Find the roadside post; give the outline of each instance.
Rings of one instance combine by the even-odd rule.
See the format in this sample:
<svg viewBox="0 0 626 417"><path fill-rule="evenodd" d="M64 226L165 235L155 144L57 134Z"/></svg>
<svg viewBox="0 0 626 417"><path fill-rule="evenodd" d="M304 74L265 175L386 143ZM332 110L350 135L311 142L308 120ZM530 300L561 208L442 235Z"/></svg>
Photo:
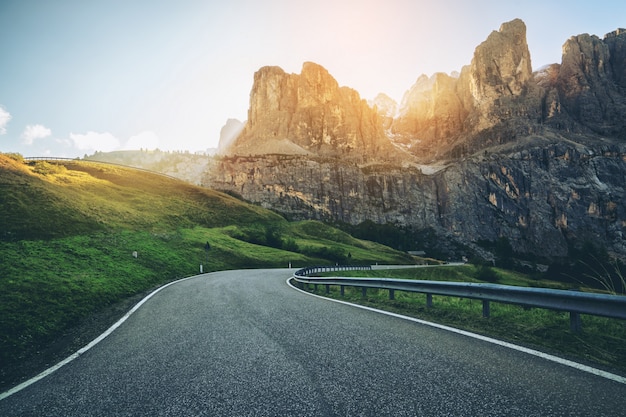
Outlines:
<svg viewBox="0 0 626 417"><path fill-rule="evenodd" d="M209 257L209 251L211 248L211 247L208 241L207 241L204 247L206 255L206 263L208 267ZM202 271L202 265L201 267L201 273Z"/></svg>

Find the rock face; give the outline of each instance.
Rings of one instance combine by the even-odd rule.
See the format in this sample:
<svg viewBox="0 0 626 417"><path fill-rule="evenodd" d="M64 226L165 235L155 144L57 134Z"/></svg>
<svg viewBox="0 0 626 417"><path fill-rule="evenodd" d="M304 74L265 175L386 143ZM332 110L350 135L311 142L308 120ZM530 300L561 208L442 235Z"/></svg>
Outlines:
<svg viewBox="0 0 626 417"><path fill-rule="evenodd" d="M563 47L563 58L556 85L560 99L564 107L575 120L593 132L603 135L616 136L626 140L626 106L625 87L626 31L622 29L607 35L604 41L595 36L581 35L570 38Z"/></svg>
<svg viewBox="0 0 626 417"><path fill-rule="evenodd" d="M386 131L390 128L396 115L398 110L398 106L396 102L391 98L387 95L383 93L379 93L374 99L375 100L368 101L369 106L376 111L381 118L383 127Z"/></svg>
<svg viewBox="0 0 626 417"><path fill-rule="evenodd" d="M549 139L536 137L528 139L524 146L504 150L498 154L478 155L450 165L432 175L425 175L419 170L384 165L364 167L325 159L288 155L277 155L261 157L230 157L217 160L211 174L206 176L204 184L217 189L229 189L268 208L279 210L292 219L312 218L358 224L368 220L383 224L388 223L423 230L435 230L439 236L473 247L479 241L495 241L505 236L517 252L555 258L566 256L570 245L581 244L586 241L601 242L614 254L626 254L626 243L623 234L626 229L626 145L605 145L594 148L555 138Z"/></svg>
<svg viewBox="0 0 626 417"><path fill-rule="evenodd" d="M245 124L236 119L228 119L226 123L222 128L220 132L220 136L218 144L218 154L227 153L230 148L234 142L244 129Z"/></svg>
<svg viewBox="0 0 626 417"><path fill-rule="evenodd" d="M526 41L526 26L521 20L516 19L502 25L499 30L491 33L487 39L476 48L471 64L463 68L458 78L436 73L431 77L421 76L405 96L400 111L400 116L392 124L392 131L414 155L426 161L467 155L483 148L508 142L520 134L536 133L535 125L541 116L541 92L533 81L530 52Z"/></svg>
<svg viewBox="0 0 626 417"><path fill-rule="evenodd" d="M499 31L492 32L486 40L476 48L469 70L469 89L475 105L480 107L490 104L504 96L520 96L524 91L526 84L532 77L532 69L529 49L526 40L526 26L521 20L516 19L501 26Z"/></svg>
<svg viewBox="0 0 626 417"><path fill-rule="evenodd" d="M304 154L312 153L319 155L355 160L382 159L397 159L397 151L386 135L377 112L370 108L355 90L345 87L340 87L334 78L321 66L308 62L303 65L301 74L288 74L278 67L263 67L255 75L251 94L248 121L244 130L229 150L229 154L252 155L277 153Z"/></svg>
<svg viewBox="0 0 626 417"><path fill-rule="evenodd" d="M562 62L532 72L524 22L517 19L504 24L477 47L472 62L457 75L420 76L407 93L396 112L393 102L381 95L370 106L354 91L339 85L321 66L306 62L300 75L284 73L280 68L266 67L257 72L250 100L249 121L227 155L214 160L201 182L209 187L237 192L243 197L296 218L316 218L358 224L367 220L411 227L415 230L431 230L444 239L474 249L478 243L506 238L518 253L558 258L587 241L606 248L608 252L626 260L626 31L621 29L600 38L588 35L573 36L564 44Z"/></svg>
<svg viewBox="0 0 626 417"><path fill-rule="evenodd" d="M622 28L610 33L605 36L604 41L609 46L610 58L610 64L614 80L618 87L626 88L626 37L624 36L626 33L626 29Z"/></svg>
<svg viewBox="0 0 626 417"><path fill-rule="evenodd" d="M463 126L468 116L469 111L463 102L457 91L458 79L442 73L438 73L429 78L425 75L420 76L410 90L404 95L400 109L400 116L392 122L391 129L394 139L410 150L416 156L424 158L440 156L440 151L455 140L463 131Z"/></svg>

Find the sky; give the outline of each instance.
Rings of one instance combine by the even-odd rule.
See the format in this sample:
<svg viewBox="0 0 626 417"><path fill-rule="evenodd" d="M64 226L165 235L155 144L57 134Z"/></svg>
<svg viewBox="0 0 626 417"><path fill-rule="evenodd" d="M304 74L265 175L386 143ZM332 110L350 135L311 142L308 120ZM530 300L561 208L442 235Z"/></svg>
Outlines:
<svg viewBox="0 0 626 417"><path fill-rule="evenodd" d="M626 25L626 1L503 0L255 0L0 0L0 152L16 152L26 156L82 157L100 151L132 149L154 149L197 152L217 147L221 127L231 118L246 121L254 73L263 66L278 66L289 73L300 73L303 62L311 61L324 66L340 85L355 88L363 99L372 99L381 91L399 102L420 75L458 71L471 61L475 48L503 23L520 17L525 23L533 68L561 62L562 46L569 37L585 33L600 36Z"/></svg>

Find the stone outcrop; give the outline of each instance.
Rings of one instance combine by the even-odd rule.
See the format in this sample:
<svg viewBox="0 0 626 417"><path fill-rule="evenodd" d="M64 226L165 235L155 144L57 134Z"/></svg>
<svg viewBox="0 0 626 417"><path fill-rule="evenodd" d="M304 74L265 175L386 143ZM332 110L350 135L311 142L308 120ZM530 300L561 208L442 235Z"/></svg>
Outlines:
<svg viewBox="0 0 626 417"><path fill-rule="evenodd" d="M530 54L526 40L526 26L521 20L517 19L502 25L499 30L491 33L487 39L476 48L471 64L464 67L457 78L438 73L431 77L421 76L404 97L400 110L400 115L391 126L394 137L410 148L414 155L424 160L428 160L464 156L483 148L508 142L519 135L535 133L533 126L541 116L541 93L532 82L533 77Z"/></svg>
<svg viewBox="0 0 626 417"><path fill-rule="evenodd" d="M376 111L381 118L382 123L383 127L386 131L390 128L397 113L398 109L398 105L395 100L383 93L379 93L374 99L368 102L369 106L375 111Z"/></svg>
<svg viewBox="0 0 626 417"><path fill-rule="evenodd" d="M380 160L391 159L398 159L399 154L385 133L379 116L356 91L347 87L340 87L335 79L322 66L308 62L303 65L301 74L288 74L278 67L265 67L256 72L250 98L250 105L247 123L244 130L227 152L231 154L250 155L281 153L312 154L360 161L374 159Z"/></svg>
<svg viewBox="0 0 626 417"><path fill-rule="evenodd" d="M228 119L226 123L220 131L220 136L218 144L218 154L227 153L230 148L237 138L241 133L246 125L240 121L236 119Z"/></svg>
<svg viewBox="0 0 626 417"><path fill-rule="evenodd" d="M603 41L597 37L586 34L572 37L564 44L562 62L556 83L556 87L562 104L573 119L594 133L602 135L616 136L626 140L626 89L624 83L626 52L626 30L620 30L607 35Z"/></svg>
<svg viewBox="0 0 626 417"><path fill-rule="evenodd" d="M499 31L493 31L486 40L476 48L469 70L469 91L477 107L487 106L504 96L519 96L523 93L527 82L532 78L532 70L530 54L526 39L526 26L519 18L510 22L502 24Z"/></svg>
<svg viewBox="0 0 626 417"><path fill-rule="evenodd" d="M626 138L626 30L620 29L606 35L603 39L585 34L570 38L563 46L562 63L549 66L533 74L531 68L531 60L525 36L526 30L524 23L518 19L502 25L499 31L494 31L476 50L470 66L464 67L458 79L437 74L431 77L422 76L406 94L400 109L400 116L394 120L391 130L398 141L409 148L413 154L427 160L464 156L488 147L509 142L525 135L540 133L544 125L566 132Z"/></svg>

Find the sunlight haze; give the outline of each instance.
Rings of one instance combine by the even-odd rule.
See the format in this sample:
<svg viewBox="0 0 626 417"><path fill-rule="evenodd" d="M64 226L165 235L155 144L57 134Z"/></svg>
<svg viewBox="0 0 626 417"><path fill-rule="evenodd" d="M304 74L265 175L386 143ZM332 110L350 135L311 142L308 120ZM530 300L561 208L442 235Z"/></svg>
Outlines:
<svg viewBox="0 0 626 417"><path fill-rule="evenodd" d="M458 71L470 63L475 48L503 23L519 17L525 22L533 69L561 60L561 46L569 37L586 32L600 37L626 24L626 4L622 0L599 3L576 1L500 1L322 0L318 2L291 0L213 2L197 0L145 1L4 0L0 5L0 152L19 152L25 156L81 157L97 150L148 149L206 151L217 146L221 128L230 117L245 122L254 73L264 65L278 66L287 72L299 73L305 60L324 66L339 84L357 90L363 99L372 99L382 91L398 102L421 74Z"/></svg>

